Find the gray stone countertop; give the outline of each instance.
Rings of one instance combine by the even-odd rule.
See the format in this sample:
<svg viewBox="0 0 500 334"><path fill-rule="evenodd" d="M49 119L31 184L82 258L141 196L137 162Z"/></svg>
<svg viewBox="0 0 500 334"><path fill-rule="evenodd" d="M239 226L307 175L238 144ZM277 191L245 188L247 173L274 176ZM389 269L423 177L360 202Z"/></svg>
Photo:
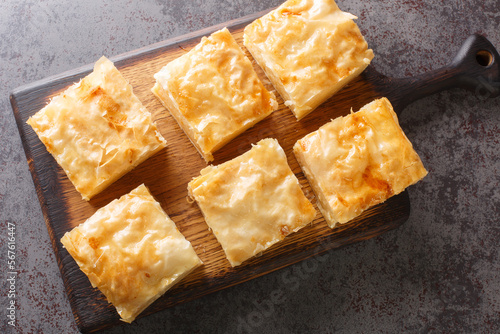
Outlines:
<svg viewBox="0 0 500 334"><path fill-rule="evenodd" d="M454 89L419 100L405 109L400 118L401 124L430 173L426 178L409 189L412 208L410 219L399 228L371 240L328 252L326 260L309 269L307 261L245 283L111 329L109 333L147 333L151 332L188 333L314 333L419 332L487 333L500 332L500 98L486 99L480 94ZM72 2L53 0L34 1L20 0L2 0L0 4L0 244L1 261L0 332L37 333L73 333L77 330L52 248L9 101L9 92L19 86L96 61L102 55L112 56L278 5L281 1L167 1L95 0ZM402 0L338 0L341 9L357 14L359 26L376 55L372 65L379 71L392 77L409 76L435 69L448 63L468 35L477 32L484 34L500 50L500 3L496 0L433 1ZM16 222L16 328L8 326L7 237L7 221ZM270 303L273 291L284 291L282 303ZM283 279L284 274L296 279L295 289L288 289Z"/></svg>

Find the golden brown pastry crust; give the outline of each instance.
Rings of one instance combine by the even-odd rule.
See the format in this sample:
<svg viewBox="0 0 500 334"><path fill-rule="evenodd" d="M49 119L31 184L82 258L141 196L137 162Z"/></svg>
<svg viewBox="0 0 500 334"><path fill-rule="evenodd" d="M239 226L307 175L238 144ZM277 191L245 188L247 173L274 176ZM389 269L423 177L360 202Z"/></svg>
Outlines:
<svg viewBox="0 0 500 334"><path fill-rule="evenodd" d="M285 102L291 109L299 121L363 71L373 58L373 54L353 20L355 16L341 11L333 0L289 0L271 12L256 20L244 29L244 44L263 69Z"/></svg>
<svg viewBox="0 0 500 334"><path fill-rule="evenodd" d="M116 308L123 321L130 323L148 306L195 268L202 264L191 245L177 229L174 223L162 209L159 203L155 201L145 186L141 185L129 193L101 208L85 222L64 235L61 242L75 260L81 269L88 277L93 287L97 287Z"/></svg>
<svg viewBox="0 0 500 334"><path fill-rule="evenodd" d="M28 119L27 123L32 127L46 147L66 173L68 177L85 200L88 200L146 159L166 146L166 142L152 121L150 114L134 94L131 87L109 59L102 57L95 65L93 72L51 100L47 106Z"/></svg>
<svg viewBox="0 0 500 334"><path fill-rule="evenodd" d="M212 154L232 139L270 114L278 107L274 94L266 89L258 78L249 60L245 55L227 29L224 28L207 37L202 38L201 42L186 54L171 62L164 67L155 75L156 83L152 91L170 112L202 156L208 162L213 160Z"/></svg>
<svg viewBox="0 0 500 334"><path fill-rule="evenodd" d="M337 118L299 140L294 146L294 154L311 185L318 199L318 205L326 221L332 229L337 223L346 223L360 214L368 208L382 202L423 178L427 173L418 155L400 127L392 106L386 98L381 98L366 105L357 112L344 117Z"/></svg>
<svg viewBox="0 0 500 334"><path fill-rule="evenodd" d="M302 192L297 179L290 169L284 152L275 139L264 139L257 143L251 150L236 158L218 166L209 166L201 171L201 175L190 182L188 188L190 196L197 201L208 225L224 249L227 258L233 267L258 254L283 239L290 233L297 231L313 220L315 216L315 209Z"/></svg>

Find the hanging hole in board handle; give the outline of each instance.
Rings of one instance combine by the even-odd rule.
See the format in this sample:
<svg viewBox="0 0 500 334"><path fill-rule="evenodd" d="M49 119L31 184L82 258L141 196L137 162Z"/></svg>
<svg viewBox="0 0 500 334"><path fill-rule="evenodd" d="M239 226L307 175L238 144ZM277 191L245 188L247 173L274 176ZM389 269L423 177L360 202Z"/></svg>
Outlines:
<svg viewBox="0 0 500 334"><path fill-rule="evenodd" d="M494 60L494 58L491 52L485 50L481 50L476 53L476 60L478 64L484 67L488 67L492 65Z"/></svg>

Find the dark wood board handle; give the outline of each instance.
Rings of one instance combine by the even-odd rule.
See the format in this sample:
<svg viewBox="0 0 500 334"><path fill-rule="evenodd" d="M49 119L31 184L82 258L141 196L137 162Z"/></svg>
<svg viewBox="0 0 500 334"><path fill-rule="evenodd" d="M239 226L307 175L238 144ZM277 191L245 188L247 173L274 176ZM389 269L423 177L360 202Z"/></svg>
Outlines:
<svg viewBox="0 0 500 334"><path fill-rule="evenodd" d="M379 95L387 97L393 105L398 116L406 106L417 100L441 91L453 88L462 88L473 92L483 99L500 96L500 55L487 37L477 34L469 36L449 65L413 77L401 78L393 78L382 75L370 65L363 75L371 82L377 82L375 89Z"/></svg>

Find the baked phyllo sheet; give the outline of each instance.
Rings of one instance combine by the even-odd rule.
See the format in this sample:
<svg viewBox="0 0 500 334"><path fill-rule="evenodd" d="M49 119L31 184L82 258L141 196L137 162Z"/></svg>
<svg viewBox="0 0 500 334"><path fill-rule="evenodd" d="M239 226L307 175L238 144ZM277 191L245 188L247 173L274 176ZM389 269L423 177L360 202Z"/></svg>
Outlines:
<svg viewBox="0 0 500 334"><path fill-rule="evenodd" d="M197 202L205 218L207 224L221 245L232 267L239 265L246 260L261 253L293 232L297 231L313 220L315 216L315 209L303 193L296 177L288 166L287 159L283 150L276 139L265 139L260 141L247 152L236 158L217 166L209 166L202 170L200 176L193 179L188 186L189 195Z"/></svg>
<svg viewBox="0 0 500 334"><path fill-rule="evenodd" d="M209 162L213 160L213 153L237 136L270 114L277 109L278 104L273 93L267 90L259 79L250 61L244 54L228 30L224 28L207 37L203 37L200 43L184 55L170 62L154 75L156 82L152 91L169 111L205 160Z"/></svg>
<svg viewBox="0 0 500 334"><path fill-rule="evenodd" d="M299 121L357 76L369 65L374 55L353 19L357 19L354 15L341 11L333 0L289 0L274 10L248 25L244 31L244 44L259 64L283 99L285 104L290 108Z"/></svg>
<svg viewBox="0 0 500 334"><path fill-rule="evenodd" d="M381 98L366 105L357 112L337 118L299 140L294 146L294 153L318 200L318 205L329 226L333 228L338 223L346 223L359 215L368 208L382 202L423 178L427 173L418 155L399 125L397 117L388 99Z"/></svg>
<svg viewBox="0 0 500 334"><path fill-rule="evenodd" d="M167 215L145 186L141 185L127 194L98 210L86 221L65 234L61 240L63 245L89 279L93 287L97 287L114 306L123 321L130 323L148 306L202 263L191 245L178 230L175 224Z"/></svg>
<svg viewBox="0 0 500 334"><path fill-rule="evenodd" d="M133 92L131 86L116 68L112 62L103 57L95 64L93 72L52 99L49 104L28 119L27 123L32 127L48 151L62 168L79 193L87 201L133 168L166 146L166 142L158 130L149 113Z"/></svg>

